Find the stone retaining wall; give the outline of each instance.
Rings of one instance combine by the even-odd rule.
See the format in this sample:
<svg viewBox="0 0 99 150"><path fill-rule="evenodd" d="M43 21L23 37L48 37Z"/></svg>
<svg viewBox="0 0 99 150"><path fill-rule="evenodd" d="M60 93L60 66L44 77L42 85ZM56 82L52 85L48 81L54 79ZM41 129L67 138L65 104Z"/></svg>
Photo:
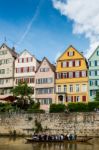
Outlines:
<svg viewBox="0 0 99 150"><path fill-rule="evenodd" d="M94 113L77 113L63 114L65 113L57 114L4 114L0 115L0 134L3 135L9 134L15 130L18 135L32 135L34 131L33 132L33 128L35 128L35 122L36 118L39 122L41 122L43 129L45 129L44 133L45 132L49 134L59 134L63 133L64 134L71 133L75 133L79 136L99 136L99 113Z"/></svg>

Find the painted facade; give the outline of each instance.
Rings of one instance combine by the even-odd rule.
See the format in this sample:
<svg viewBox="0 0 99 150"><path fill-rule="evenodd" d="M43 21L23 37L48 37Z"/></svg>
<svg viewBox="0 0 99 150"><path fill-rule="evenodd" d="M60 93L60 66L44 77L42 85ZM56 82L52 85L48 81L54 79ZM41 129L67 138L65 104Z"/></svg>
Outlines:
<svg viewBox="0 0 99 150"><path fill-rule="evenodd" d="M86 60L82 54L77 51L74 47L71 46L58 58L56 68L56 87L57 103L77 102L88 102L89 98L88 93L88 68Z"/></svg>
<svg viewBox="0 0 99 150"><path fill-rule="evenodd" d="M97 89L98 91L99 89L99 45L90 57L88 61L89 65L89 91L90 101L93 101L95 97Z"/></svg>
<svg viewBox="0 0 99 150"><path fill-rule="evenodd" d="M26 81L30 87L31 86L33 89L33 91L34 95L33 93L32 97L35 101L35 73L36 71L39 66L39 61L32 55L26 50L24 50L19 56L16 60L15 63L15 80L14 85L15 87L18 83L19 82L23 81L22 82Z"/></svg>
<svg viewBox="0 0 99 150"><path fill-rule="evenodd" d="M0 95L6 95L6 96L9 95L7 96L11 95L11 89L13 88L14 84L14 66L15 60L17 57L17 53L16 53L14 48L12 48L12 49L7 46L6 44L2 44L2 46L0 48ZM0 96L1 97L3 96Z"/></svg>
<svg viewBox="0 0 99 150"><path fill-rule="evenodd" d="M49 106L50 104L55 102L55 87L54 89L55 83L55 66L54 66L49 62L47 58L44 57L44 58L41 63L36 73L36 87L35 85L36 91L36 97L37 101L39 101L41 105L41 109L48 110L49 108Z"/></svg>

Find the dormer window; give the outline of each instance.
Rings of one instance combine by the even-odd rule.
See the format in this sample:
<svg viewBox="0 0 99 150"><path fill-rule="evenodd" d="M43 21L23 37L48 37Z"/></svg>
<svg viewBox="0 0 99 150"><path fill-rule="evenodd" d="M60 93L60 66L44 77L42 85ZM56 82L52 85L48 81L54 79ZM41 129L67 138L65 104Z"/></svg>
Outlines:
<svg viewBox="0 0 99 150"><path fill-rule="evenodd" d="M70 51L69 53L68 51L68 56L73 56L74 55L74 51Z"/></svg>

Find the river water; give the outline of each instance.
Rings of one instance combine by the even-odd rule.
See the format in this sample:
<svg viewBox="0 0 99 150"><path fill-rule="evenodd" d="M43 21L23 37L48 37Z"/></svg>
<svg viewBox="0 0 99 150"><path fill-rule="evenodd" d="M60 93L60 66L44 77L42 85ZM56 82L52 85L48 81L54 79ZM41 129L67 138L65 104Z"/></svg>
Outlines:
<svg viewBox="0 0 99 150"><path fill-rule="evenodd" d="M87 143L65 143L67 142L61 143L40 143L26 144L26 140L21 138L14 139L4 138L0 138L0 150L99 150L99 139L95 139L95 138L91 140Z"/></svg>

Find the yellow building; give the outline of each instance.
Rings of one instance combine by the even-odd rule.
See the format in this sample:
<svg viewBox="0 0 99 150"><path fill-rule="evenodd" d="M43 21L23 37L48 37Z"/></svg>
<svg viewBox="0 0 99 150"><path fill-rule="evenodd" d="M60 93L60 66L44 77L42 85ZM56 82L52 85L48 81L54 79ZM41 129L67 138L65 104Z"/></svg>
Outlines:
<svg viewBox="0 0 99 150"><path fill-rule="evenodd" d="M58 58L56 68L56 93L57 101L58 103L75 102L88 102L89 99L88 94L88 69L87 62L83 55L79 52L72 46L71 46Z"/></svg>

